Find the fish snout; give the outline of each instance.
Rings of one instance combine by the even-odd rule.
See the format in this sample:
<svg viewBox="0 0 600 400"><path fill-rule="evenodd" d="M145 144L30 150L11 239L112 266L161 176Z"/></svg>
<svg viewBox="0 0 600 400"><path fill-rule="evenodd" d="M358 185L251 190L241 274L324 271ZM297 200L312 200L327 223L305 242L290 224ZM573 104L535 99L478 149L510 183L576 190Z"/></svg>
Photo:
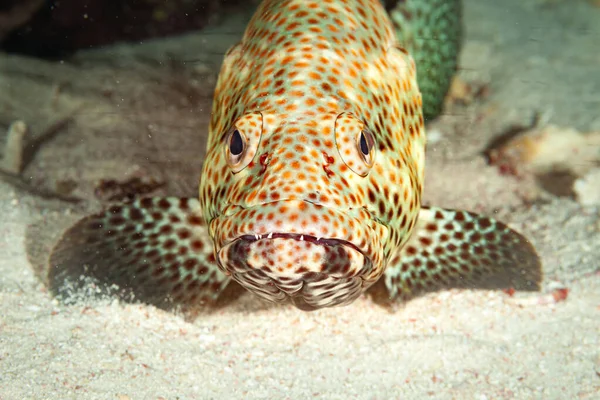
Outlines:
<svg viewBox="0 0 600 400"><path fill-rule="evenodd" d="M299 308L306 310L349 304L380 277L383 271L382 262L382 248L376 230L363 215L354 215L304 201L280 201L261 205L247 209L242 209L212 221L218 263L221 269L248 290L269 301L278 303L290 301Z"/></svg>

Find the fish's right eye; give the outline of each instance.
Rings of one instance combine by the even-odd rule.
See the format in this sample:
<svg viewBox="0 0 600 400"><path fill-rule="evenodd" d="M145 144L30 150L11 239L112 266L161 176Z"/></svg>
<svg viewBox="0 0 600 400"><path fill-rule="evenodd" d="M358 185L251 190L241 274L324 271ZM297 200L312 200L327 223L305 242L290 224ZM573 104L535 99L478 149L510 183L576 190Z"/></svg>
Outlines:
<svg viewBox="0 0 600 400"><path fill-rule="evenodd" d="M237 157L241 156L242 152L243 152L245 147L244 140L241 134L237 128L231 134L229 140L229 151L232 157Z"/></svg>
<svg viewBox="0 0 600 400"><path fill-rule="evenodd" d="M243 116L238 119L226 135L224 144L227 163L233 173L237 173L249 165L255 155L259 145L262 133L262 113L251 113Z"/></svg>
<svg viewBox="0 0 600 400"><path fill-rule="evenodd" d="M227 149L227 159L229 166L237 172L239 170L238 168L244 159L244 154L247 148L247 140L240 130L234 127L229 133L227 139L228 148Z"/></svg>

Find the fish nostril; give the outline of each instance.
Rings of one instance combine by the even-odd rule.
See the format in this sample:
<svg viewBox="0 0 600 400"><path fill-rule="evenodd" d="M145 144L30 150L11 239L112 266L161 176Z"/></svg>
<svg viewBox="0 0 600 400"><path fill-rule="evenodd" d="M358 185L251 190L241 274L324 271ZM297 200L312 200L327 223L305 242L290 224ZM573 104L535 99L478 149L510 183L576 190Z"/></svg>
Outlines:
<svg viewBox="0 0 600 400"><path fill-rule="evenodd" d="M334 162L334 158L329 155L325 152L322 152L322 153L324 157L323 169L329 178L333 176L334 172L330 169L330 167Z"/></svg>
<svg viewBox="0 0 600 400"><path fill-rule="evenodd" d="M264 152L259 158L259 162L261 166L261 173L264 173L270 161L270 157L268 152Z"/></svg>

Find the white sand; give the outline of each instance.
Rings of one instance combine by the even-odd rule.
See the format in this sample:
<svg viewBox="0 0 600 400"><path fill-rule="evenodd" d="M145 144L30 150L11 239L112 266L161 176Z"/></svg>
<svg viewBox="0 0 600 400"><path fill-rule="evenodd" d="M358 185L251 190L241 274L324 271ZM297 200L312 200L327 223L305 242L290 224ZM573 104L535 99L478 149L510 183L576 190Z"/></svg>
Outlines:
<svg viewBox="0 0 600 400"><path fill-rule="evenodd" d="M440 140L429 147L426 201L433 204L496 214L530 237L543 257L546 278L545 293L510 296L497 292L454 291L428 295L391 312L364 297L348 307L305 313L289 307L269 306L247 294L222 309L189 323L179 316L147 306L90 299L74 306L61 305L47 293L27 258L24 242L28 223L61 220L63 226L83 211L61 202L38 199L0 180L0 399L119 399L298 398L519 399L600 399L600 204L582 206L572 199L545 196L546 203L526 207L522 197L533 189L531 183L500 175L496 169L486 165L479 152L508 125L527 122L534 111L549 112L552 123L588 131L600 128L600 53L598 49L600 10L582 1L557 2L555 6L539 7L540 1L467 0L466 9L467 39L462 63L464 79L490 81L491 98L443 117L429 128L440 133ZM63 89L28 75L0 75L0 125L22 117L38 133L60 113L82 103L88 104L66 131L44 144L24 173L38 186L54 189L59 180L73 179L78 185L72 194L91 199L96 179L142 173L168 180L168 193L191 193L203 144L182 147L181 141L200 130L196 124L206 123L209 90L198 85L199 100L193 104L170 104L163 108L156 98L173 96L173 84L148 83L136 92L130 89L140 83L127 73L128 54L142 54L159 60L165 48L176 58L199 60L213 76L210 66L225 44L236 39L215 34L163 41L140 48L122 47L80 56L101 60L121 53L118 69L52 66L31 61L33 68L55 68ZM0 71L28 70L23 60L0 55ZM550 302L547 294L557 282L571 289L566 302ZM117 93L109 100L96 91L102 76ZM60 233L60 225L49 225L43 234L55 240ZM151 133L157 142L145 147L140 140Z"/></svg>

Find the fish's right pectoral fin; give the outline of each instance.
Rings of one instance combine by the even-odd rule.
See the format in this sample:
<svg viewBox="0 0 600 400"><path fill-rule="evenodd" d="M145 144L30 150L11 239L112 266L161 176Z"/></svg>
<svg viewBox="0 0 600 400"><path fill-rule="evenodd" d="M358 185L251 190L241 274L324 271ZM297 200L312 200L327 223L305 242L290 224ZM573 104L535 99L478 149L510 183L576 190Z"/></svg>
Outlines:
<svg viewBox="0 0 600 400"><path fill-rule="evenodd" d="M491 218L464 211L435 208L422 208L414 231L409 241L393 259L384 274L384 281L390 299L409 299L423 293L452 288L481 289L511 289L527 291L540 290L542 272L540 259L530 242L521 235L504 224Z"/></svg>
<svg viewBox="0 0 600 400"><path fill-rule="evenodd" d="M213 254L213 245L202 217L198 200L190 198L146 198L120 205L116 205L103 212L82 219L64 233L53 250L49 260L50 266L48 277L50 287L55 294L66 299L91 281L100 289L118 294L123 298L129 299L133 294L133 300L151 304L168 309L180 307L187 310L215 302L230 280L218 267Z"/></svg>

